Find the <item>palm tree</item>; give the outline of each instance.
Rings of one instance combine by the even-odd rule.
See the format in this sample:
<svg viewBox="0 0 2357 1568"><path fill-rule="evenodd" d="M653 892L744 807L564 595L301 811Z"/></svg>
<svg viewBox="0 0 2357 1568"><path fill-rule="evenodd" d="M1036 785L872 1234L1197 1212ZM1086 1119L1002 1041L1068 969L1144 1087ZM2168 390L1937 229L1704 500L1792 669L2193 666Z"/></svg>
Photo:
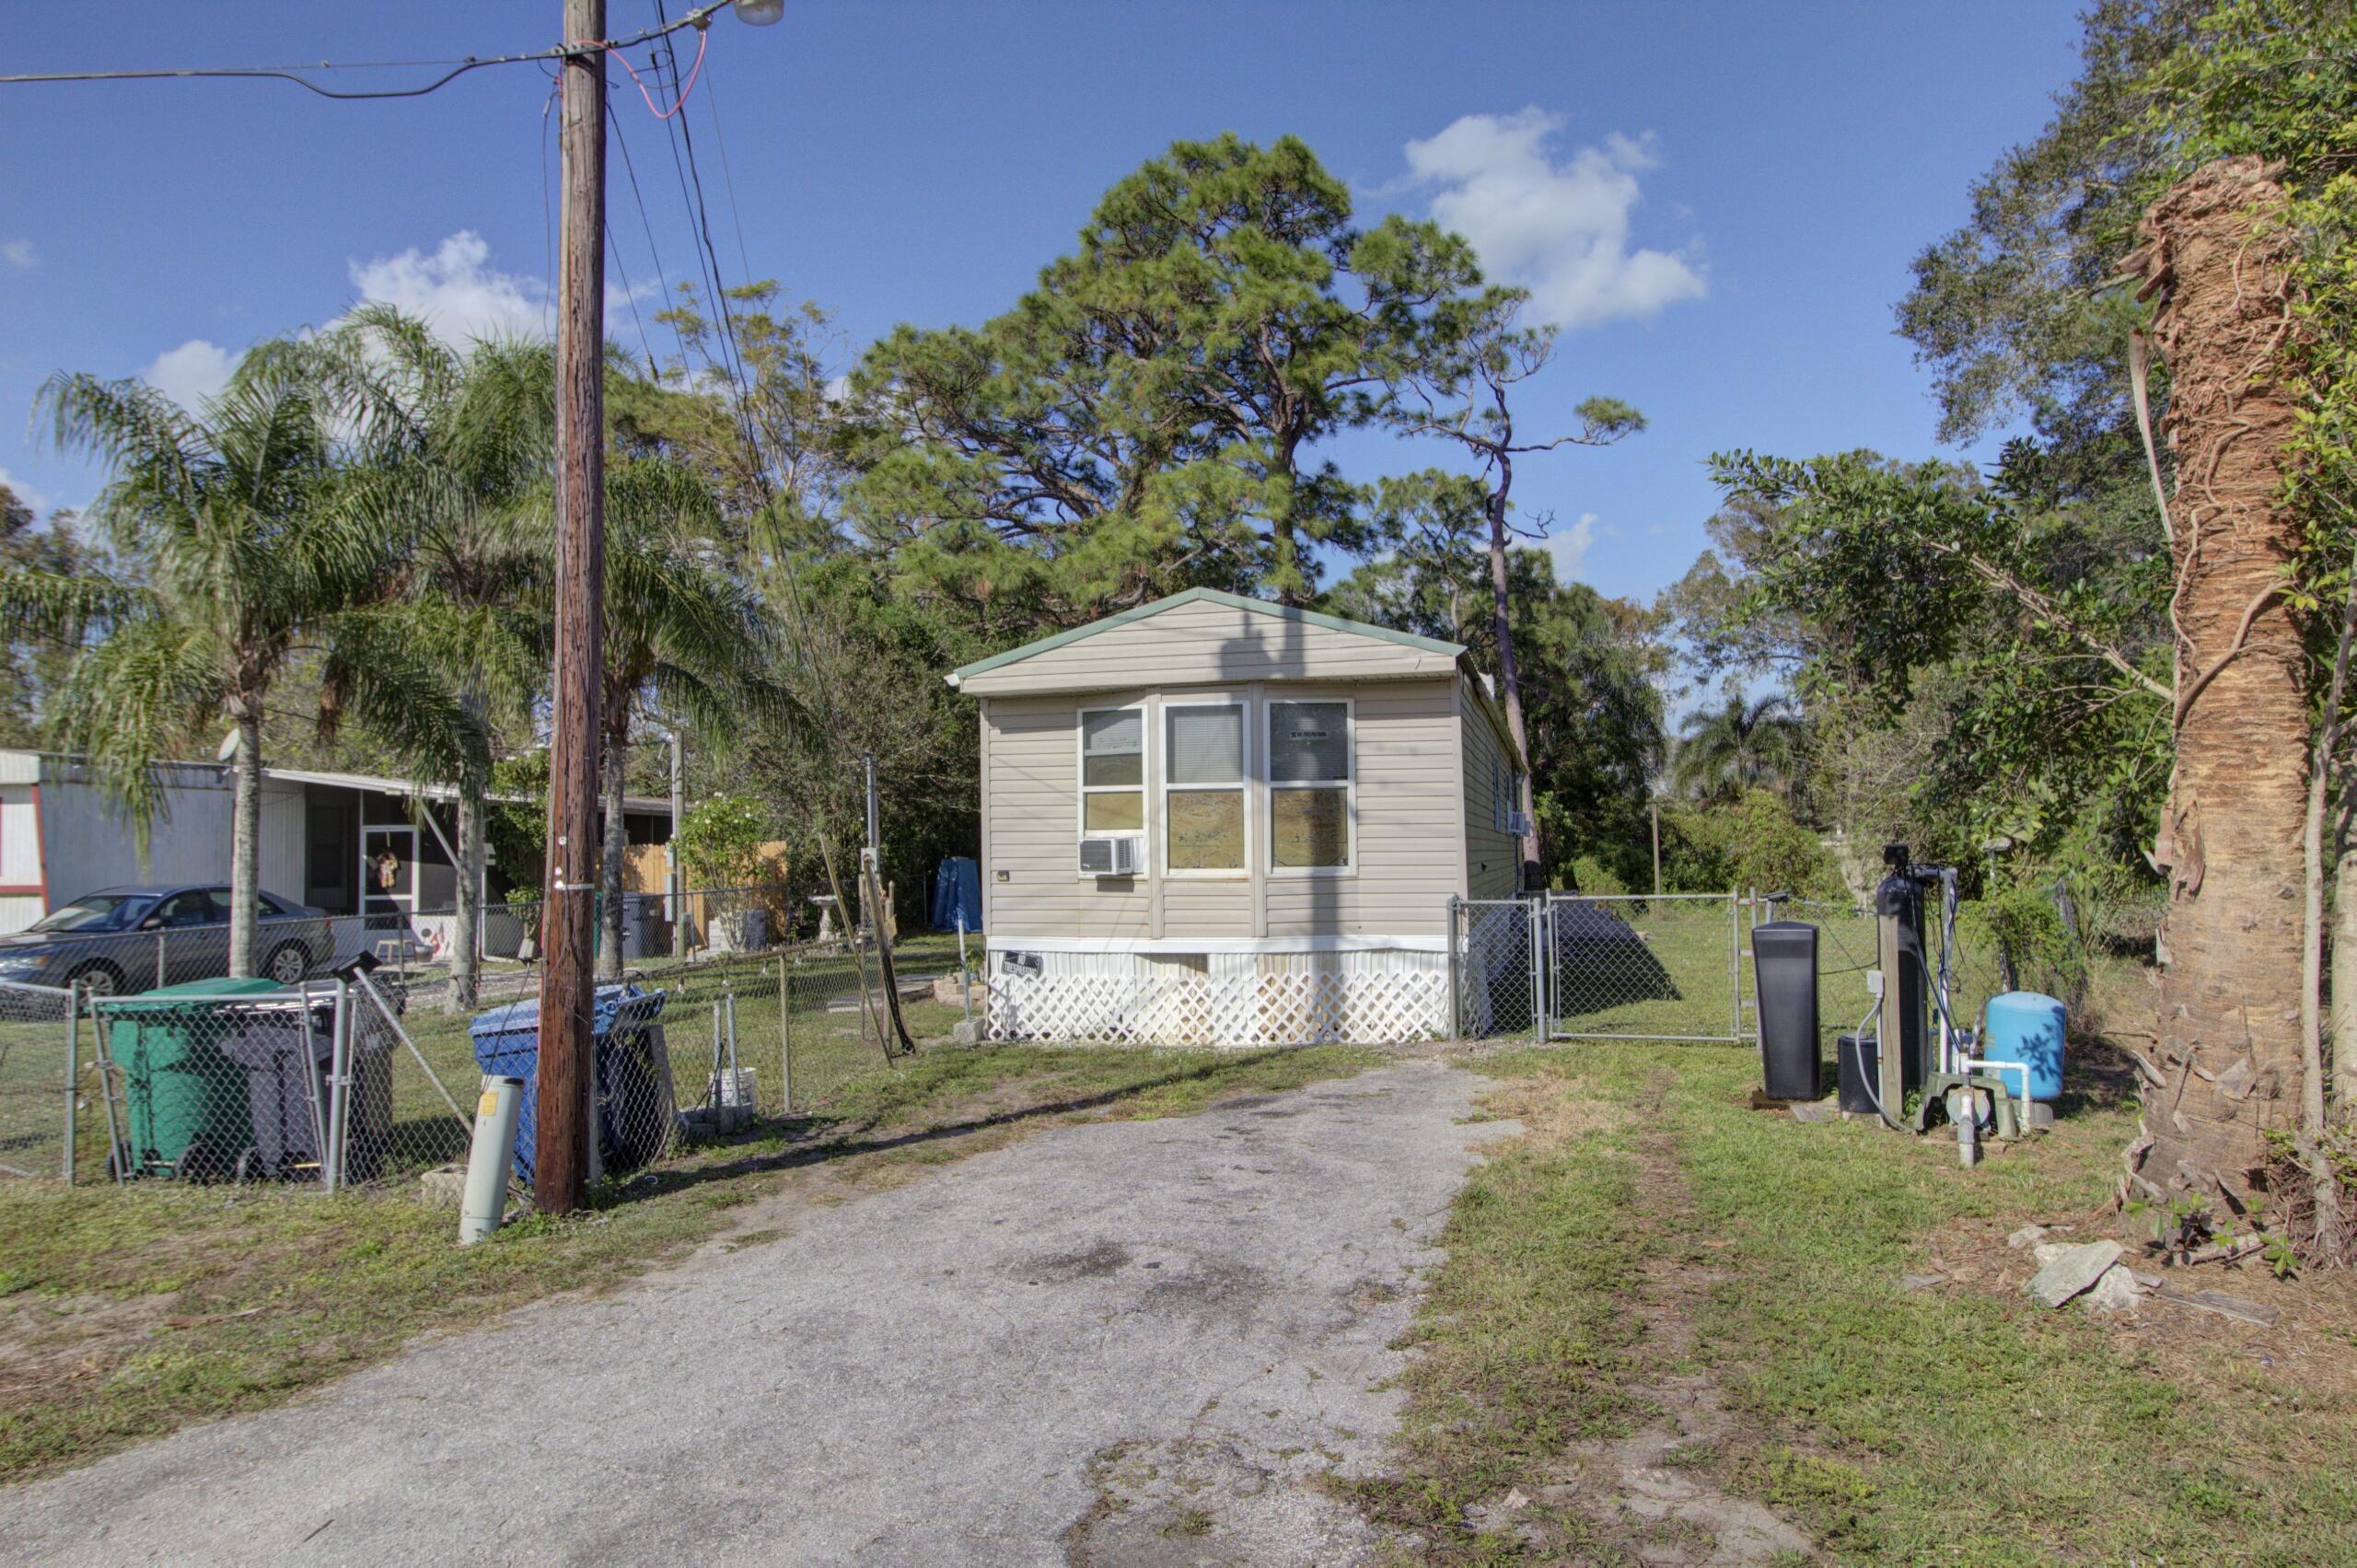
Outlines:
<svg viewBox="0 0 2357 1568"><path fill-rule="evenodd" d="M544 343L481 342L463 353L435 338L424 323L390 307L364 305L314 345L312 369L357 433L368 465L355 485L362 504L404 540L403 589L417 614L421 642L449 672L459 705L474 727L488 731L495 716L528 722L548 665L549 621L535 611L549 584L551 519L548 483L553 429L552 370ZM450 1006L471 1009L479 993L479 924L485 865L488 766L467 768L459 777L456 905Z"/></svg>
<svg viewBox="0 0 2357 1568"><path fill-rule="evenodd" d="M748 718L789 711L791 702L768 674L775 651L774 631L756 594L725 566L711 541L719 513L709 490L691 469L666 458L640 457L610 460L607 474L601 743L605 803L600 875L602 936L598 962L601 979L620 976L623 945L624 777L633 727L642 699L652 692L667 715L691 720L723 747L745 727Z"/></svg>
<svg viewBox="0 0 2357 1568"><path fill-rule="evenodd" d="M1789 783L1802 725L1796 705L1782 693L1771 693L1752 703L1732 694L1719 709L1696 711L1685 719L1672 760L1672 782L1679 791L1705 799L1728 799L1761 784L1782 788Z"/></svg>
<svg viewBox="0 0 2357 1568"><path fill-rule="evenodd" d="M292 661L315 657L334 701L405 754L455 768L478 746L386 591L397 559L392 540L351 499L326 404L281 344L246 357L226 390L192 413L145 384L59 373L39 396L57 446L102 459L111 476L88 514L124 563L121 573L67 575L25 568L0 573L0 619L23 634L82 637L57 705L60 740L88 757L95 781L128 816L143 853L161 794L152 763L225 719L233 726L234 784L228 973L250 977L256 970L262 720L272 688Z"/></svg>

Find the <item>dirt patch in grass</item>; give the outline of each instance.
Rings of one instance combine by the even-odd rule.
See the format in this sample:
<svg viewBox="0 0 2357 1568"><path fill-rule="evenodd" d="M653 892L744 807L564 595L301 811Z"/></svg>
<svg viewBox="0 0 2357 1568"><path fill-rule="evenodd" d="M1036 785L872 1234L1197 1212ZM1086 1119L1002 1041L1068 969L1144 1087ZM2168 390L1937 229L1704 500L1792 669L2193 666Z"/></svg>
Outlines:
<svg viewBox="0 0 2357 1568"><path fill-rule="evenodd" d="M2303 1405L2340 1409L2357 1416L2357 1276L2342 1271L2281 1279L2257 1256L2231 1263L2173 1267L2142 1248L2136 1217L2098 1211L2093 1215L2023 1220L2010 1228L2003 1219L1962 1220L1924 1239L1923 1269L1941 1276L1938 1289L1978 1292L2010 1305L2020 1301L2038 1265L2032 1247L2011 1248L2006 1238L2027 1223L2048 1225L2041 1240L2074 1244L2111 1237L2129 1247L2128 1266L2179 1293L2216 1292L2276 1314L2272 1325L2254 1324L2149 1294L2126 1313L2095 1314L2079 1307L2063 1309L2110 1336L2119 1353L2183 1386L2255 1389L2253 1398L2281 1405L2287 1388Z"/></svg>
<svg viewBox="0 0 2357 1568"><path fill-rule="evenodd" d="M1561 1072L1542 1072L1494 1096L1502 1107L1518 1105L1555 1141L1626 1125L1637 1129L1630 1148L1635 1173L1628 1233L1644 1238L1634 1288L1622 1300L1637 1329L1620 1368L1631 1411L1627 1431L1575 1441L1530 1478L1467 1510L1467 1519L1480 1536L1507 1539L1532 1559L1653 1564L1773 1564L1811 1557L1809 1538L1763 1504L1732 1493L1718 1482L1711 1460L1724 1448L1743 1446L1746 1436L1707 1365L1695 1358L1691 1310L1701 1293L1727 1281L1696 1231L1694 1206L1671 1138L1657 1127L1670 1071L1657 1066L1629 1106L1578 1093Z"/></svg>

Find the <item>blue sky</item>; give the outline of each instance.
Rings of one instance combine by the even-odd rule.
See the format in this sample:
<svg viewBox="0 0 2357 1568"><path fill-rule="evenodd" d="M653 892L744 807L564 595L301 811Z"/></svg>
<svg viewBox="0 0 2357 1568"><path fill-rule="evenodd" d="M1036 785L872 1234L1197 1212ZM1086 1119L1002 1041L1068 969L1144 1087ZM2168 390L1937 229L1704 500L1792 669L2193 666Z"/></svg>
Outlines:
<svg viewBox="0 0 2357 1568"><path fill-rule="evenodd" d="M1925 378L1890 327L1911 255L1964 216L1967 183L2009 145L2034 135L2076 62L2073 8L2059 0L1593 4L993 3L791 0L784 23L764 30L718 19L692 120L731 283L739 280L738 227L714 180L724 136L749 269L837 311L844 357L896 323L976 322L1006 307L1072 238L1103 188L1179 136L1301 134L1357 192L1361 210L1445 216L1567 329L1559 361L1523 400L1526 429L1562 423L1579 398L1601 391L1637 404L1653 426L1622 447L1537 459L1516 486L1527 510L1553 513L1560 568L1609 593L1651 597L1692 560L1715 500L1702 459L1731 446L1801 455L1854 446L1927 456L1935 421ZM61 366L197 389L253 340L331 319L364 295L437 311L449 331L540 321L548 272L543 75L526 64L478 71L421 99L343 105L272 83L138 83L0 87L0 477L47 507L87 501L97 477L36 441L27 421L41 379ZM553 41L557 0L204 6L15 6L5 69L21 71L439 57L528 51ZM667 274L688 273L690 231L662 131L625 84L614 100ZM616 155L612 226L631 284L650 286L657 271ZM1337 455L1363 477L1427 460L1395 443L1359 438ZM654 0L610 0L618 35L652 20ZM370 74L366 85L417 80L424 70Z"/></svg>

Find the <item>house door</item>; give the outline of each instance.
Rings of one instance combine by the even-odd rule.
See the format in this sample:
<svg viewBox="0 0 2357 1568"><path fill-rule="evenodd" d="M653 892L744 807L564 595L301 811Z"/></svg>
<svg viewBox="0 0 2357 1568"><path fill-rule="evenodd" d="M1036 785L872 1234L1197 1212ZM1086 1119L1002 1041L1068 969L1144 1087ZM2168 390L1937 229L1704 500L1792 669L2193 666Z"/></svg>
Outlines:
<svg viewBox="0 0 2357 1568"><path fill-rule="evenodd" d="M409 916L415 912L417 898L417 828L405 826L368 826L363 831L360 870L363 897L362 912L368 917L369 931L399 932L407 928Z"/></svg>

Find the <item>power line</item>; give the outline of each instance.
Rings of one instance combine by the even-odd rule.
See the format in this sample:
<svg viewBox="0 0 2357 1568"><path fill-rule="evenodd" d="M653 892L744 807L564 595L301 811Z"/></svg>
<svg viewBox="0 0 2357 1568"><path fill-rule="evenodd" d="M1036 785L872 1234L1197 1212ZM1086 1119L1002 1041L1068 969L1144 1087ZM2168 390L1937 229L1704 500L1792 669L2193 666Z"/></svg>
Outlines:
<svg viewBox="0 0 2357 1568"><path fill-rule="evenodd" d="M612 122L617 147L621 155L632 196L640 216L663 298L668 303L670 296L668 270L662 263L648 209L635 174L634 167L620 121ZM679 321L675 315L670 322L679 352L682 369L688 363L688 351ZM659 382L659 367L656 373Z"/></svg>
<svg viewBox="0 0 2357 1568"><path fill-rule="evenodd" d="M661 39L673 31L692 26L702 31L714 13L732 4L734 0L712 0L674 22L660 17L658 25L628 38L491 57L468 56L431 60L354 62L326 61L283 65L164 68L0 75L0 86L177 79L275 80L292 83L320 97L339 100L393 99L423 97L475 70L492 66L563 60L594 48L614 52ZM304 73L406 68L447 64L451 68L427 83L409 87L346 91L326 87ZM668 113L677 115L684 106L683 94ZM648 108L663 117L649 96Z"/></svg>
<svg viewBox="0 0 2357 1568"><path fill-rule="evenodd" d="M711 122L724 172L724 187L729 203L730 214L746 280L750 283L754 276L747 250L738 206L733 182L733 174L726 145L716 96L716 82L707 82L705 88L708 119Z"/></svg>

